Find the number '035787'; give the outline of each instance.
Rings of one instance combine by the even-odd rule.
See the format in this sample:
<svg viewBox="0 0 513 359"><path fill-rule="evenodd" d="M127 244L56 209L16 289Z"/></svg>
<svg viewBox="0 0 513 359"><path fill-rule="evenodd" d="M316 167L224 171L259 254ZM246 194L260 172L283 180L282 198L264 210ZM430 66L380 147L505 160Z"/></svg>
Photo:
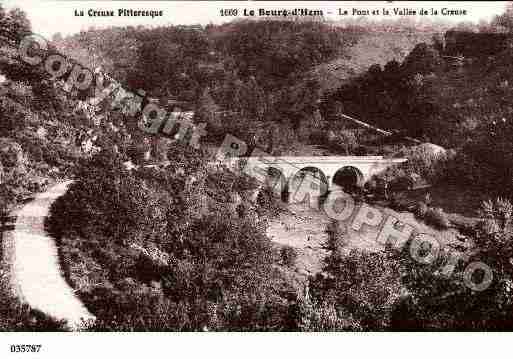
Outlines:
<svg viewBox="0 0 513 359"><path fill-rule="evenodd" d="M42 346L43 345L10 345L10 351L13 353L27 353L31 352L35 353L39 352Z"/></svg>

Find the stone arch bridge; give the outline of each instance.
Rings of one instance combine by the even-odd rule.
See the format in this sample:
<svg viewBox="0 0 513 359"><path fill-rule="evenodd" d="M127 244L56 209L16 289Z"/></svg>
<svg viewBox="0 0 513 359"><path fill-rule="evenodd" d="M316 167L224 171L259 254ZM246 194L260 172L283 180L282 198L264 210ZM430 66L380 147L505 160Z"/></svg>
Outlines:
<svg viewBox="0 0 513 359"><path fill-rule="evenodd" d="M236 157L227 160L233 164L241 161L244 172L260 181L263 185L268 184L276 191L285 192L289 194L299 191L306 191L312 194L321 196L331 190L350 187L354 188L361 187L373 176L392 166L408 161L403 158L386 159L381 156L304 156L260 157L254 156L245 159Z"/></svg>

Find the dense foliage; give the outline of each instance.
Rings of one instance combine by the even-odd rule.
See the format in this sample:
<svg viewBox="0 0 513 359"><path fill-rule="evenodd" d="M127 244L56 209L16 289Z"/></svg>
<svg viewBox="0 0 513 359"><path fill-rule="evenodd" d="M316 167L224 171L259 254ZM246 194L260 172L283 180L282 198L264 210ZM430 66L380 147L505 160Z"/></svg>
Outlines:
<svg viewBox="0 0 513 359"><path fill-rule="evenodd" d="M444 171L439 171L445 181L477 185L483 188L503 188L505 194L509 195L512 161L507 144L511 138L511 110L510 101L511 67L509 59L512 55L510 47L496 50L494 54L482 55L469 53L468 57L447 56L450 49L441 45L421 43L401 62L391 60L383 67L377 64L370 67L367 72L326 95L322 108L324 117L333 121L343 121L337 116L341 113L349 114L383 128L456 150L456 156L451 157ZM504 37L492 37L486 41L504 42ZM488 33L474 33L474 37L484 38ZM465 36L457 41L470 41ZM445 39L449 42L449 31ZM467 46L476 46L470 42Z"/></svg>
<svg viewBox="0 0 513 359"><path fill-rule="evenodd" d="M249 181L219 170L207 169L206 163L198 163L199 154L183 146L172 150L182 154L170 167L157 171L141 170L128 174L115 154L101 153L85 163L78 172L80 180L54 205L49 227L56 237L61 239L61 252L69 270L69 279L99 319L98 329L127 330L280 330L287 329L287 292L293 296L293 290L281 277L275 263L278 254L264 233L265 228L253 205L246 203L232 205L230 200L234 193L244 197L246 191L252 187Z"/></svg>

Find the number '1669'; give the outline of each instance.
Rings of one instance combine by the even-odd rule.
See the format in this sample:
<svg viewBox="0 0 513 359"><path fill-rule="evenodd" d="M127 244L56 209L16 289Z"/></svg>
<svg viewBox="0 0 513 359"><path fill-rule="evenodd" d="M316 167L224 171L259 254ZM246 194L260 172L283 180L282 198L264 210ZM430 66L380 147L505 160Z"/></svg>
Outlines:
<svg viewBox="0 0 513 359"><path fill-rule="evenodd" d="M238 14L238 9L234 8L230 9L221 9L220 12L221 16L237 16Z"/></svg>

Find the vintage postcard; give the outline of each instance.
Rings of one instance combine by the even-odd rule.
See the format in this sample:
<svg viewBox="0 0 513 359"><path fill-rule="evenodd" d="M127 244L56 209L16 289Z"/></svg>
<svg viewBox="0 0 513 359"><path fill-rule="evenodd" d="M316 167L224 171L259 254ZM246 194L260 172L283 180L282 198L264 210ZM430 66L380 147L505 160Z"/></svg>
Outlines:
<svg viewBox="0 0 513 359"><path fill-rule="evenodd" d="M167 353L162 344L177 340L178 332L193 332L183 340L210 357L219 338L226 355L240 358L246 338L240 332L273 332L259 341L249 355L267 355L282 332L295 332L284 341L295 351L316 332L337 332L330 355L338 355L335 347L357 332L473 332L513 330L513 3L503 2L459 2L111 1L38 1L0 0L0 358L64 357L58 338L79 356L98 349L99 357L115 355L119 349L107 343L121 332L152 332L128 337L123 357ZM239 337L219 336L218 332L239 332ZM301 348L296 355L321 355ZM152 352L140 351L151 342ZM174 355L193 355L186 350Z"/></svg>

